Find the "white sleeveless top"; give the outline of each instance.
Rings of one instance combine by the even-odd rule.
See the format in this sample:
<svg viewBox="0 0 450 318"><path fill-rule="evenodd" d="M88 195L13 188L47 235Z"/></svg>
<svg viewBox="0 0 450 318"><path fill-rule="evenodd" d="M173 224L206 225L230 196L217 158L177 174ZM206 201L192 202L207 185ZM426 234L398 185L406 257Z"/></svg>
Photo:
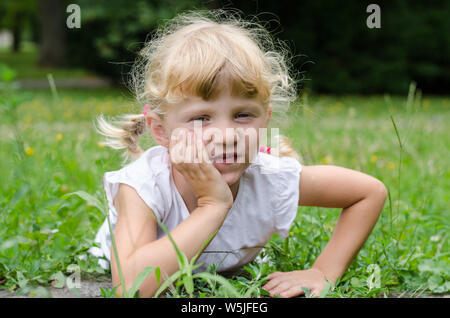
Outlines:
<svg viewBox="0 0 450 318"><path fill-rule="evenodd" d="M205 271L208 264L215 264L217 272L234 270L254 260L258 254L274 233L278 233L279 237L287 237L289 230L298 210L300 174L302 166L297 160L291 157L277 157L260 151L241 176L237 196L220 229L199 258L197 264L204 263L194 272ZM133 187L141 198L154 212L157 218L171 231L190 215L188 210L173 180L167 148L162 146L154 146L145 151L138 159L130 163L119 170L104 173L103 183L108 203L111 226L114 231L117 218L117 212L113 204L114 198L118 191L119 184L123 183ZM105 270L110 268L111 237L106 217L95 238L95 242L99 244L100 248L93 246L88 252L97 257L105 257L108 261L99 258L99 263ZM165 235L164 231L158 226L157 235L158 239Z"/></svg>

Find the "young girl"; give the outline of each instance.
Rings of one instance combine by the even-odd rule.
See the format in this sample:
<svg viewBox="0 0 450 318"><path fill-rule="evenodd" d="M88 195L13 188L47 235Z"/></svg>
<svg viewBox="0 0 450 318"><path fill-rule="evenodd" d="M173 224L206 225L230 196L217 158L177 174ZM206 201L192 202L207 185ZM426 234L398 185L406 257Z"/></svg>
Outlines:
<svg viewBox="0 0 450 318"><path fill-rule="evenodd" d="M219 11L182 13L162 27L142 51L143 59L137 63L134 82L138 97L146 105L142 114L124 116L119 128L99 118L99 132L108 137L106 144L116 149L126 148L125 159L131 156L135 160L119 170L105 173L103 181L109 205L110 217L126 287L130 288L139 273L147 266L158 266L164 279L178 270L177 254L168 237L158 225L156 218L167 227L179 249L191 260L209 238L214 236L197 261L204 264L198 270L205 270L207 264L214 264L219 273L231 272L254 260L274 233L286 238L299 206L317 206L343 209L331 240L310 269L272 273L263 288L273 296L292 297L303 293L302 287L308 287L313 295L318 295L329 280L333 282L344 273L372 230L383 208L387 191L382 182L361 172L330 165L303 166L286 137L280 136L269 148L259 132L267 130L273 110L283 113L296 98L295 82L288 72L285 50L276 50L269 33L258 24L243 21L237 16ZM120 285L117 263L112 247L108 224L106 219L94 240L101 246L91 248L91 254L111 261L99 260L104 269L111 267L113 286ZM158 288L155 275L151 274L139 288L141 297L152 297ZM157 145L143 152L137 144L139 137L148 129ZM122 296L121 286L116 292Z"/></svg>

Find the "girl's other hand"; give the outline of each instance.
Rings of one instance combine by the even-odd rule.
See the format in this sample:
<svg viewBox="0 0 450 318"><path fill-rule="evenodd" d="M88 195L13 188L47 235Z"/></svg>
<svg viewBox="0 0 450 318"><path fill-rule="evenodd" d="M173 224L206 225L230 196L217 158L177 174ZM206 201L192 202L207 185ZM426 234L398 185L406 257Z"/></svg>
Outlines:
<svg viewBox="0 0 450 318"><path fill-rule="evenodd" d="M197 197L199 207L209 205L219 205L224 207L229 211L233 203L233 197L229 187L222 177L220 173L214 166L206 150L206 148L201 138L197 136L194 132L183 129L176 135L172 134L171 140L169 146L170 160L172 164L184 177L188 181Z"/></svg>
<svg viewBox="0 0 450 318"><path fill-rule="evenodd" d="M262 288L268 292L269 292L271 297L278 296L285 298L293 297L304 294L302 287L307 287L310 291L312 296L319 296L321 291L327 284L324 274L319 270L315 268L313 268L306 270L300 270L288 272L275 272L269 275L267 283Z"/></svg>

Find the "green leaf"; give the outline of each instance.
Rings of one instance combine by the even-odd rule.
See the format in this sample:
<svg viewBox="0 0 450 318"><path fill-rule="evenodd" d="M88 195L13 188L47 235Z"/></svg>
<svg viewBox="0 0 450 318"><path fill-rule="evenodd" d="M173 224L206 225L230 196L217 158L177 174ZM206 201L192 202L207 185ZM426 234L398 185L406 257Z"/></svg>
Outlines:
<svg viewBox="0 0 450 318"><path fill-rule="evenodd" d="M211 281L214 281L220 283L224 288L224 289L228 291L231 296L232 297L241 298L242 296L239 292L228 280L223 277L219 275L214 275L210 273L205 272L199 273L198 273L192 276L195 278L200 278L204 279L210 283L211 285Z"/></svg>
<svg viewBox="0 0 450 318"><path fill-rule="evenodd" d="M72 195L76 195L94 206L99 210L105 215L109 214L107 209L97 198L90 194L84 191L77 191L71 193L65 194L60 198L65 199Z"/></svg>
<svg viewBox="0 0 450 318"><path fill-rule="evenodd" d="M108 288L102 289L104 288L100 287L101 296L105 298L116 298L115 292L119 287L121 285L118 285L110 289Z"/></svg>
<svg viewBox="0 0 450 318"><path fill-rule="evenodd" d="M360 279L356 277L352 277L350 281L350 282L353 288L354 287L362 287L362 283Z"/></svg>
<svg viewBox="0 0 450 318"><path fill-rule="evenodd" d="M329 292L332 287L332 284L329 280L327 284L324 288L323 288L319 296L319 298L323 298L326 297L326 296Z"/></svg>
<svg viewBox="0 0 450 318"><path fill-rule="evenodd" d="M192 258L191 263L191 264L195 264L195 263L203 250L215 236L217 234L218 230L217 230L202 244L202 246L194 257Z"/></svg>
<svg viewBox="0 0 450 318"><path fill-rule="evenodd" d="M444 282L443 278L437 275L432 275L428 280L428 288L434 293L441 293L448 292L450 289L450 282L448 281Z"/></svg>
<svg viewBox="0 0 450 318"><path fill-rule="evenodd" d="M191 298L194 290L194 286L193 282L192 275L187 275L183 281L183 283L187 293L188 293Z"/></svg>
<svg viewBox="0 0 450 318"><path fill-rule="evenodd" d="M28 282L28 279L26 279L22 272L18 271L17 274L17 282L20 288L25 288Z"/></svg>
<svg viewBox="0 0 450 318"><path fill-rule="evenodd" d="M144 281L155 269L155 267L153 266L148 266L150 267L145 267L138 275L132 286L129 290L128 293L128 297L134 298L135 294L138 290L139 287Z"/></svg>
<svg viewBox="0 0 450 318"><path fill-rule="evenodd" d="M186 256L178 249L178 247L172 237L169 230L168 229L158 218L155 218L160 227L161 227L168 237L174 247L177 254L180 267L181 269L185 268L183 267L188 264Z"/></svg>
<svg viewBox="0 0 450 318"><path fill-rule="evenodd" d="M311 297L311 295L310 290L306 287L302 287L302 289L304 292L306 297L309 297L307 298Z"/></svg>
<svg viewBox="0 0 450 318"><path fill-rule="evenodd" d="M181 276L181 271L176 271L172 276L165 280L158 290L157 291L154 296L154 298L156 298L170 286L175 281Z"/></svg>
<svg viewBox="0 0 450 318"><path fill-rule="evenodd" d="M66 280L66 276L60 271L57 271L59 272L53 274L51 277L55 282L53 283L53 287L56 288L63 288L65 285Z"/></svg>
<svg viewBox="0 0 450 318"><path fill-rule="evenodd" d="M0 251L2 251L8 249L12 247L16 247L19 244L26 244L30 245L36 241L34 241L28 238L21 236L17 236L6 240L0 245Z"/></svg>
<svg viewBox="0 0 450 318"><path fill-rule="evenodd" d="M8 65L2 64L0 62L0 77L1 81L5 82L9 82L16 77L16 72L12 69L7 66Z"/></svg>
<svg viewBox="0 0 450 318"><path fill-rule="evenodd" d="M71 264L67 266L66 271L67 272L74 273L72 272L80 271L80 268L78 264Z"/></svg>
<svg viewBox="0 0 450 318"><path fill-rule="evenodd" d="M429 272L435 274L446 275L450 275L449 268L446 262L442 260L438 261L437 260L435 261L431 259L426 259L421 262L418 266L419 271L422 272Z"/></svg>
<svg viewBox="0 0 450 318"><path fill-rule="evenodd" d="M257 285L252 285L246 292L243 297L244 298L250 298L253 292L259 290L259 286Z"/></svg>
<svg viewBox="0 0 450 318"><path fill-rule="evenodd" d="M155 274L157 281L157 286L161 285L160 284L160 268L158 267L157 266L155 270Z"/></svg>

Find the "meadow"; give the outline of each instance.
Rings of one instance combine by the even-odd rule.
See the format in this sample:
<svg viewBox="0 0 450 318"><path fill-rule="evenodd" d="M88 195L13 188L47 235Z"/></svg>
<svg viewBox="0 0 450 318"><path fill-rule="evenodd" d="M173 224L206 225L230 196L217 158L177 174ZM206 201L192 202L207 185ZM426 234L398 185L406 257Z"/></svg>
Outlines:
<svg viewBox="0 0 450 318"><path fill-rule="evenodd" d="M450 273L448 244L450 175L448 166L450 145L448 123L450 119L450 98L422 95L413 83L405 96L327 96L304 93L290 108L287 118L281 117L269 127L280 127L280 133L290 137L304 165L336 165L364 172L381 180L388 187L389 195L381 216L371 235L347 271L334 286L329 286L321 296L326 297L388 297L395 294L416 297L425 294L448 294L450 289ZM82 279L101 280L110 279L110 273L103 270L93 258L79 259L91 245L99 226L105 220L106 202L102 186L102 177L105 172L120 169L122 160L119 152L101 145L102 137L94 132L95 117L101 114L110 117L124 113L141 113L127 90L115 89L87 90L24 90L2 84L0 106L0 163L0 287L20 294L45 295L45 287L63 287L68 277L78 270ZM183 266L165 297L261 297L267 294L260 288L271 271L286 271L309 268L331 237L340 209L299 206L298 213L287 240L274 236L263 251L271 260L263 265L253 262L244 268L248 275L226 278L217 275L212 267L205 275L191 276L192 265L180 259ZM139 143L145 149L155 144L147 133ZM114 290L102 290L103 297L114 297Z"/></svg>

